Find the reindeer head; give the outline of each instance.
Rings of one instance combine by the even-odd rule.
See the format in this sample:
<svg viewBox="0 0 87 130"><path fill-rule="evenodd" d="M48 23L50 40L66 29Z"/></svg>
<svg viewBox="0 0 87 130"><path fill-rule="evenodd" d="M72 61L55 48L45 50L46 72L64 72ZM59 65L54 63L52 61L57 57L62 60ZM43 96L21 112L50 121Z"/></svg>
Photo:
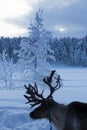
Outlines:
<svg viewBox="0 0 87 130"><path fill-rule="evenodd" d="M48 117L48 108L51 109L53 105L53 103L54 101L52 96L55 91L61 87L60 82L60 78L59 74L56 78L56 85L54 88L52 84L52 79L54 75L55 71L54 69L52 72L51 70L51 73L49 77L45 77L43 80L43 82L47 84L48 85L50 90L50 94L45 98L43 96L43 92L44 92L43 90L40 94L38 91L38 89L36 83L35 84L34 88L30 83L27 87L25 84L26 91L27 89L26 94L28 94L23 96L29 101L26 103L30 103L31 107L33 107L37 105L39 105L35 110L30 113L30 117L35 119L46 118Z"/></svg>

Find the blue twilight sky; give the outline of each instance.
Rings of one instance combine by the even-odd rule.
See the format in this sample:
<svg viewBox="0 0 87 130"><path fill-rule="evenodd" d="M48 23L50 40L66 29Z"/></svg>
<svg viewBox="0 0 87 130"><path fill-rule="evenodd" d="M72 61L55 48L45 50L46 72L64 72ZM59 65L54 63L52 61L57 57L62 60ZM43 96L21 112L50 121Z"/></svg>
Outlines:
<svg viewBox="0 0 87 130"><path fill-rule="evenodd" d="M30 22L34 17L35 12L41 7L43 10L44 24L45 28L53 32L54 35L60 37L72 36L75 37L82 37L86 35L87 35L87 0L0 0L0 36L7 36L11 37L16 36L24 36L28 35L28 27Z"/></svg>

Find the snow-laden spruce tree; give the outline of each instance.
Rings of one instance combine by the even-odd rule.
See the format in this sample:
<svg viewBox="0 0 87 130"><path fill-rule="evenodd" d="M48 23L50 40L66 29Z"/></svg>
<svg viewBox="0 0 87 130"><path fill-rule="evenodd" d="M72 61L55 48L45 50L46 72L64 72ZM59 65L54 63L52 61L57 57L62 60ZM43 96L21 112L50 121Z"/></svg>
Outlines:
<svg viewBox="0 0 87 130"><path fill-rule="evenodd" d="M19 56L21 60L21 61L23 64L23 66L25 62L26 63L25 67L27 64L28 70L29 68L31 72L29 77L29 81L38 82L36 81L42 79L42 77L45 76L46 72L50 69L50 65L48 61L51 59L52 60L54 60L55 59L53 55L53 51L50 46L49 41L50 41L52 37L52 33L44 28L43 23L43 16L42 18L43 11L44 10L40 9L36 12L34 20L31 22L28 29L29 29L29 34L28 38L23 39L21 42L21 50Z"/></svg>

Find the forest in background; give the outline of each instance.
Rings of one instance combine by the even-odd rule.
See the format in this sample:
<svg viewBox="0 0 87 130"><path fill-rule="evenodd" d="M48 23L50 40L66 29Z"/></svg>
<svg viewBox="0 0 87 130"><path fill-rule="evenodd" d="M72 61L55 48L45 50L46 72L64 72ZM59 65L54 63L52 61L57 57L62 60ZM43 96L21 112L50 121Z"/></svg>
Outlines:
<svg viewBox="0 0 87 130"><path fill-rule="evenodd" d="M72 66L87 66L87 36L82 37L84 38L67 37L61 38L54 37L56 38L51 38L48 43L51 47L54 52L54 54L53 54L55 57L55 61L53 61L53 63L57 63L58 65L58 63ZM2 37L0 39L0 54L2 54L3 50L5 50L7 54L8 54L10 59L13 58L14 62L17 62L19 57L14 52L14 50L19 51L20 49L20 45L22 40L24 39L28 39L28 37L16 37L12 38L6 37L8 38Z"/></svg>

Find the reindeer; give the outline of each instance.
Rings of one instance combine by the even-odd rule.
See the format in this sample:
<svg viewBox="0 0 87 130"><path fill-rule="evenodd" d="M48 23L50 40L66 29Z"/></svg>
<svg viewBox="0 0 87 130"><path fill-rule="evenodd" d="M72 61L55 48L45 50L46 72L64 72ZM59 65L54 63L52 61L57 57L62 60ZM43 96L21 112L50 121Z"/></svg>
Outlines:
<svg viewBox="0 0 87 130"><path fill-rule="evenodd" d="M83 103L75 101L70 103L71 104L66 105L58 103L55 101L54 100L52 94L61 87L60 84L60 77L59 75L56 79L56 84L55 88L52 84L53 81L52 80L54 76L55 70L53 70L50 75L49 77L45 77L43 80L48 86L50 90L50 93L45 99L43 95L43 90L40 94L38 91L37 85L33 86L30 83L29 86L24 85L27 91L26 90L26 95L24 95L25 97L28 101L27 103L31 103L29 104L33 107L37 105L39 105L35 110L30 113L30 117L34 119L41 119L45 118L49 119L49 115L50 117L50 119L53 123L56 126L57 130L87 130L87 103Z"/></svg>

